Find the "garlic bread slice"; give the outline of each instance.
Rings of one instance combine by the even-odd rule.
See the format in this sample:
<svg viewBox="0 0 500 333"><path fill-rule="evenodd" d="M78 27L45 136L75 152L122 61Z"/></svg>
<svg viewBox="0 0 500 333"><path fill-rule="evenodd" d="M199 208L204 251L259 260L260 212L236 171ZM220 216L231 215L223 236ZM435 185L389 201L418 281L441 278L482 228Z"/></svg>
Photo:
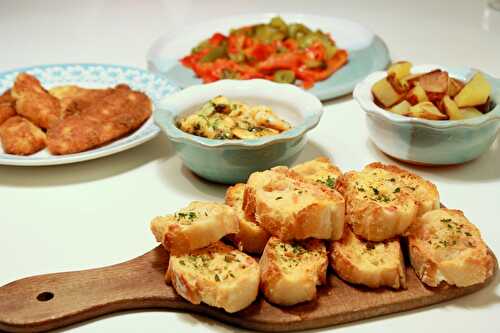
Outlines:
<svg viewBox="0 0 500 333"><path fill-rule="evenodd" d="M334 165L330 163L330 160L326 157L319 157L295 166L291 170L297 173L301 176L307 181L318 184L322 184L334 190L335 186L336 179L340 177L342 173L340 169Z"/></svg>
<svg viewBox="0 0 500 333"><path fill-rule="evenodd" d="M341 237L344 225L345 202L343 197L336 191L323 186L315 185L307 182L300 176L286 167L276 167L270 170L253 173L249 178L245 190L243 206L247 218L253 218L272 235L284 240L297 240L309 238L328 239L335 240Z"/></svg>
<svg viewBox="0 0 500 333"><path fill-rule="evenodd" d="M382 241L403 234L416 218L418 210L418 205L412 194L412 190L398 181L400 168L372 163L359 172L353 171L345 173L337 182L336 188L343 194L346 200L346 222L351 226L354 233L367 240L374 241Z"/></svg>
<svg viewBox="0 0 500 333"><path fill-rule="evenodd" d="M225 200L226 204L234 208L238 218L239 224L239 229L238 233L226 236L238 249L247 253L260 254L262 253L270 236L268 232L254 221L247 218L242 208L243 199L245 188L245 184L239 183L227 189Z"/></svg>
<svg viewBox="0 0 500 333"><path fill-rule="evenodd" d="M411 263L417 275L423 283L433 287L437 286L442 282L460 287L464 287L483 282L493 274L495 262L482 238L479 231L464 215L462 211L447 209L437 209L426 213L418 219L416 223L409 230L408 244Z"/></svg>
<svg viewBox="0 0 500 333"><path fill-rule="evenodd" d="M316 286L326 283L326 273L328 261L326 249L324 244L321 240L315 239L310 239L298 242L285 242L276 237L271 237L265 248L260 260L261 274L261 289L268 300L274 304L285 305L292 305L303 302L313 300L316 296Z"/></svg>
<svg viewBox="0 0 500 333"><path fill-rule="evenodd" d="M231 313L239 311L247 307L257 298L260 280L260 267L255 259L219 241L207 247L193 251L188 254L170 256L168 269L166 275L166 281L173 286L177 293L193 304L198 304L202 302L211 306L222 308L226 311Z"/></svg>
<svg viewBox="0 0 500 333"><path fill-rule="evenodd" d="M173 214L154 218L151 222L151 229L157 241L162 243L166 250L175 254L180 254L184 253L207 246L219 240L227 234L236 233L240 230L237 215L232 207L220 203L193 201L186 207Z"/></svg>
<svg viewBox="0 0 500 333"><path fill-rule="evenodd" d="M345 281L355 284L361 284L373 288L387 286L395 289L406 288L406 276L404 259L399 240L398 239L381 242L372 242L363 240L359 238L351 231L349 227L346 227L342 238L338 241L332 242L332 251L330 254L330 263L338 275Z"/></svg>

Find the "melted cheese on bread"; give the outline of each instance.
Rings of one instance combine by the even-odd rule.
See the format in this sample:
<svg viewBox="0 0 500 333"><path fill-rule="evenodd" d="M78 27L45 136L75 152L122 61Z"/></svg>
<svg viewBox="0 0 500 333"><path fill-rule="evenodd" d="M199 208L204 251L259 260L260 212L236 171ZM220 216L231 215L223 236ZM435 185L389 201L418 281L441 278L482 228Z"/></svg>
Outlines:
<svg viewBox="0 0 500 333"><path fill-rule="evenodd" d="M460 287L464 287L483 282L494 273L494 261L486 245L482 239L479 231L464 215L460 210L438 209L426 213L411 227L408 239L411 263L416 273L425 284L435 287L442 282Z"/></svg>
<svg viewBox="0 0 500 333"><path fill-rule="evenodd" d="M352 171L345 174L337 181L336 188L343 194L346 200L346 220L351 226L354 233L367 240L374 241L382 241L403 234L415 220L418 212L418 205L412 189L407 183L401 181L401 175L407 176L407 172L395 166L388 166L378 163L368 165L361 172Z"/></svg>
<svg viewBox="0 0 500 333"><path fill-rule="evenodd" d="M326 272L328 260L325 246L322 241L315 239L310 239L299 242L286 242L282 241L276 237L271 237L260 260L261 272L261 287L263 292L267 299L273 303L281 305L291 305L306 301L313 300L316 296L316 286L326 283Z"/></svg>
<svg viewBox="0 0 500 333"><path fill-rule="evenodd" d="M302 177L285 167L276 167L267 171L253 173L249 179L245 191L243 206L247 217L251 218L254 216L257 222L271 234L283 240L304 239L311 237L321 239L339 239L342 234L344 223L345 203L343 198L337 191L328 189L323 186L317 186L304 181Z"/></svg>
<svg viewBox="0 0 500 333"><path fill-rule="evenodd" d="M208 202L193 201L186 207L173 214L153 219L151 223L151 229L157 241L162 243L166 250L175 253L184 253L210 245L228 234L239 232L239 225L237 216L233 208L224 204Z"/></svg>
<svg viewBox="0 0 500 333"><path fill-rule="evenodd" d="M302 176L305 180L314 184L322 184L334 190L336 181L342 174L339 168L331 164L327 157L318 157L316 159L299 164L290 169Z"/></svg>
<svg viewBox="0 0 500 333"><path fill-rule="evenodd" d="M257 297L260 280L260 268L258 263L251 257L221 242L216 242L208 247L196 250L188 254L180 255L172 255L169 260L169 264L166 276L167 283L171 284L179 295L194 304L205 303L212 306L221 308L230 313L239 311L250 305Z"/></svg>
<svg viewBox="0 0 500 333"><path fill-rule="evenodd" d="M377 288L383 286L388 286L397 289L406 287L406 277L404 259L399 240L392 240L378 243L366 241L359 238L351 231L349 227L346 226L342 240L332 242L332 251L330 255L330 261L332 266L336 272L342 279L351 283L365 285L372 288Z"/></svg>

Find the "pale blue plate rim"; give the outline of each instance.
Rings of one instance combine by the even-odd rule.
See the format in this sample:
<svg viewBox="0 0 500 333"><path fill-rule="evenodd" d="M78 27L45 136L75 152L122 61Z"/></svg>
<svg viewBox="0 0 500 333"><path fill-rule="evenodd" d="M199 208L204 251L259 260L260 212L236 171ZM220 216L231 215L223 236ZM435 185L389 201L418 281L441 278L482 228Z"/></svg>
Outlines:
<svg viewBox="0 0 500 333"><path fill-rule="evenodd" d="M323 101L343 96L352 93L356 85L372 72L383 70L387 68L391 61L389 49L384 41L379 36L374 34L371 43L365 48L349 51L349 60L358 61L366 65L367 61L371 63L366 70L352 75L345 74L351 79L344 79L344 81L335 84L331 81L339 78L338 74L348 71L356 71L354 67L356 63L348 63L326 80L316 83L314 87L305 91L311 93ZM175 74L172 74L171 70L184 71L192 71L180 65L177 59L162 59L162 68L168 68L165 70L161 70L158 64L158 59L153 58L149 51L147 57L147 66L149 71L167 78L176 85L182 88L186 88L193 85L197 85L202 83L200 79L195 77L190 78L188 83L176 79ZM357 54L362 52L366 54ZM351 78L355 74L357 75L353 78ZM350 56L355 55L353 58Z"/></svg>

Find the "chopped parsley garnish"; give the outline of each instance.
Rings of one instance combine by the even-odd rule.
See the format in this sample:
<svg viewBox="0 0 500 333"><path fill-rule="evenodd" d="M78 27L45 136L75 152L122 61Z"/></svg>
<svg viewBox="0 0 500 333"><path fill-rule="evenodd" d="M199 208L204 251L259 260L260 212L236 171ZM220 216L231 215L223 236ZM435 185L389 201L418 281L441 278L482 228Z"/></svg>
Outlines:
<svg viewBox="0 0 500 333"><path fill-rule="evenodd" d="M220 280L220 278L218 274L214 274L216 275L214 277L215 281L219 282Z"/></svg>
<svg viewBox="0 0 500 333"><path fill-rule="evenodd" d="M465 235L470 237L471 236L473 235L469 232L465 232Z"/></svg>
<svg viewBox="0 0 500 333"><path fill-rule="evenodd" d="M379 190L377 188L371 187L375 195L378 195L379 194Z"/></svg>
<svg viewBox="0 0 500 333"><path fill-rule="evenodd" d="M395 182L395 178L391 178L390 180L391 182Z"/></svg>
<svg viewBox="0 0 500 333"><path fill-rule="evenodd" d="M321 183L327 186L328 187L333 189L335 186L336 179L333 177L329 176L328 175L326 180L324 180L318 179L317 182Z"/></svg>
<svg viewBox="0 0 500 333"><path fill-rule="evenodd" d="M452 221L451 218L446 218L448 219L441 219L441 222L446 223L448 223Z"/></svg>
<svg viewBox="0 0 500 333"><path fill-rule="evenodd" d="M279 196L274 199L276 200L280 200L284 198L281 196Z"/></svg>
<svg viewBox="0 0 500 333"><path fill-rule="evenodd" d="M178 220L183 219L187 219L192 221L193 220L196 218L197 218L197 214L194 212L188 212L186 213L180 212L176 214L177 221Z"/></svg>
<svg viewBox="0 0 500 333"><path fill-rule="evenodd" d="M399 193L400 192L400 188L398 187L395 189L394 189L393 193Z"/></svg>

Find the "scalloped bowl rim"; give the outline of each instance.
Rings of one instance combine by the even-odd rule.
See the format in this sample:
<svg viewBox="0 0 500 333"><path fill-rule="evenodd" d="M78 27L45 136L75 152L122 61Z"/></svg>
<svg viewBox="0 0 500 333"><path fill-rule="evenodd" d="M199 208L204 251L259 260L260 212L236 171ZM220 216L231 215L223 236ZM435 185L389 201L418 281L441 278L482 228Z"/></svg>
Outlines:
<svg viewBox="0 0 500 333"><path fill-rule="evenodd" d="M318 98L296 86L289 84L282 84L260 79L254 79L250 80L220 80L212 83L196 85L188 87L180 91L165 97L161 100L157 109L154 115L156 124L162 129L171 140L175 142L190 143L207 148L216 148L221 147L250 149L254 149L281 142L291 141L302 136L307 132L317 126L323 113L323 106ZM252 97L264 96L258 91L261 89L289 95L293 98L295 104L300 103L305 114L303 120L289 130L275 135L263 137L258 139L241 139L227 140L211 139L187 133L179 129L175 124L175 117L186 110L179 110L169 111L176 108L175 104L185 99L189 99L196 100L197 93L213 89L220 89L219 95L224 95L224 90L238 90L253 88ZM199 99L196 103L200 105L208 101Z"/></svg>
<svg viewBox="0 0 500 333"><path fill-rule="evenodd" d="M371 91L372 86L379 80L383 78L387 75L387 71L380 71L374 72L368 76L354 88L353 96L366 113L382 117L388 120L396 123L417 125L437 129L443 129L465 127L474 128L489 122L500 120L500 80L476 69L465 67L452 67L428 64L413 66L411 73L427 72L436 69L440 69L448 71L452 77L458 77L462 79L467 79L474 73L479 71L485 75L488 80L492 85L492 92L490 96L496 104L494 108L488 113L478 117L461 120L430 120L403 116L393 113L382 108L375 104L373 98Z"/></svg>

